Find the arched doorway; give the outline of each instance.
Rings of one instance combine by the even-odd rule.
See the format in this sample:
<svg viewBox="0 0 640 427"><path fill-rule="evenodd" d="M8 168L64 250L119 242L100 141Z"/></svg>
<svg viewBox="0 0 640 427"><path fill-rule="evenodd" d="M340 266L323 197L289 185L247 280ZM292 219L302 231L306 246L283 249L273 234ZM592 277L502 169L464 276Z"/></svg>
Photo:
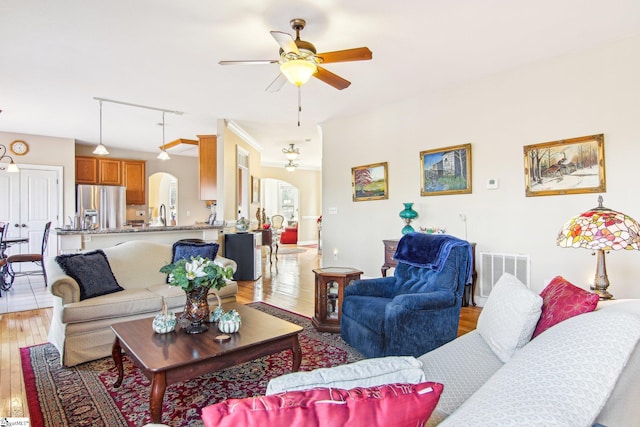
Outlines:
<svg viewBox="0 0 640 427"><path fill-rule="evenodd" d="M299 191L297 187L285 181L276 179L266 178L261 180L261 196L266 216L270 217L275 214L279 214L284 216L288 224L297 223L299 220Z"/></svg>
<svg viewBox="0 0 640 427"><path fill-rule="evenodd" d="M178 194L177 196L178 181L176 177L170 174L162 172L158 172L149 176L149 198L148 202L149 210L149 219L153 225L160 225L159 215L161 206L164 205L166 210L167 225L176 225L178 222Z"/></svg>

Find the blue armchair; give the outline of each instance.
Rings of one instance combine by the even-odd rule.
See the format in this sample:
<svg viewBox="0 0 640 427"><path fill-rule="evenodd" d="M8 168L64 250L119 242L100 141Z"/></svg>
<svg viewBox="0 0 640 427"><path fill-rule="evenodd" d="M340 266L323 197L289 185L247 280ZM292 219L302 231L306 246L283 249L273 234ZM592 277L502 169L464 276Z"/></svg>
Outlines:
<svg viewBox="0 0 640 427"><path fill-rule="evenodd" d="M393 277L357 280L345 288L342 308L341 335L344 340L367 357L377 357L397 355L411 355L417 357L456 338L465 283L469 280L471 272L471 247L468 242L446 235L433 235L422 233L409 233L399 241L395 256L398 261Z"/></svg>

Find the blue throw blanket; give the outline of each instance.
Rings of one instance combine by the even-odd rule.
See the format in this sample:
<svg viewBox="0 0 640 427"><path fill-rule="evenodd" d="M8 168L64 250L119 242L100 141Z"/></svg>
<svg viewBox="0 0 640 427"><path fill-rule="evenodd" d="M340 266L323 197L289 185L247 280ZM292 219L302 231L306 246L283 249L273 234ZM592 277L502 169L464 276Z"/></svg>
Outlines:
<svg viewBox="0 0 640 427"><path fill-rule="evenodd" d="M404 235L400 240L394 256L395 260L420 268L427 268L437 271L441 271L453 247L460 246L467 246L469 253L469 260L472 260L472 250L471 246L468 242L449 235L441 234L430 234L415 232ZM471 280L472 266L469 261L467 280L468 284Z"/></svg>

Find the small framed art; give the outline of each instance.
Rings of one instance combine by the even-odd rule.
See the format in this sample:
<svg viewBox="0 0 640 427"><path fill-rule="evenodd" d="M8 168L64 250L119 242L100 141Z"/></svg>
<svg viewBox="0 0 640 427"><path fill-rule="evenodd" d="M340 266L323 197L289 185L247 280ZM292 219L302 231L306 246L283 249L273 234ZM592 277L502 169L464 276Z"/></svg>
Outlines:
<svg viewBox="0 0 640 427"><path fill-rule="evenodd" d="M388 199L388 167L387 162L373 164L355 167L352 168L352 191L353 201L362 201Z"/></svg>
<svg viewBox="0 0 640 427"><path fill-rule="evenodd" d="M525 178L525 191L526 197L601 192L606 192L604 152L604 134L587 136L532 145L524 146Z"/></svg>
<svg viewBox="0 0 640 427"><path fill-rule="evenodd" d="M420 152L421 178L421 196L445 195L470 193L472 192L471 169L471 144L460 145L448 147Z"/></svg>
<svg viewBox="0 0 640 427"><path fill-rule="evenodd" d="M260 203L260 179L254 176L251 176L251 203Z"/></svg>

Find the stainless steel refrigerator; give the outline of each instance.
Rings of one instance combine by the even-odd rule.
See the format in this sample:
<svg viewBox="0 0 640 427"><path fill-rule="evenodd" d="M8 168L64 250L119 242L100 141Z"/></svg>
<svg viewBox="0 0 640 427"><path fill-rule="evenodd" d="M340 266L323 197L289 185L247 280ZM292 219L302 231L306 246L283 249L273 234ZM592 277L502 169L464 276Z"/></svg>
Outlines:
<svg viewBox="0 0 640 427"><path fill-rule="evenodd" d="M85 216L89 216L93 211L97 211L97 219L90 218L89 221L93 222L93 228L98 228L102 229L111 228L120 228L126 225L126 187L122 186L86 185L78 185L77 188L76 210L84 223Z"/></svg>

